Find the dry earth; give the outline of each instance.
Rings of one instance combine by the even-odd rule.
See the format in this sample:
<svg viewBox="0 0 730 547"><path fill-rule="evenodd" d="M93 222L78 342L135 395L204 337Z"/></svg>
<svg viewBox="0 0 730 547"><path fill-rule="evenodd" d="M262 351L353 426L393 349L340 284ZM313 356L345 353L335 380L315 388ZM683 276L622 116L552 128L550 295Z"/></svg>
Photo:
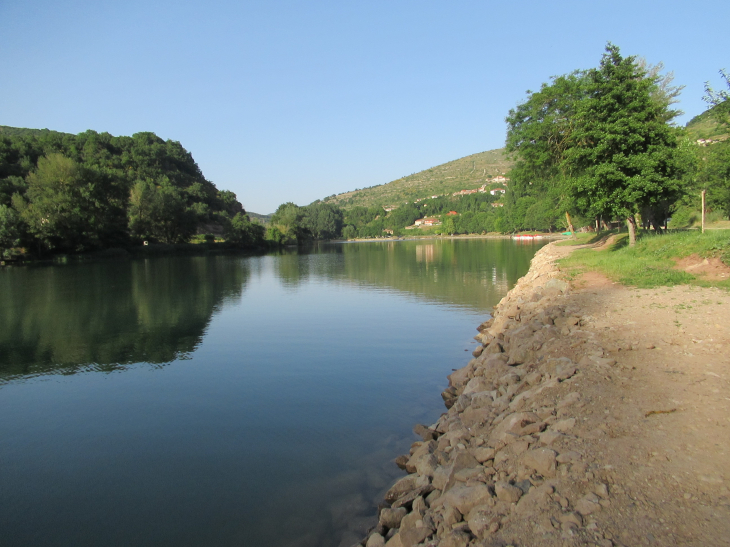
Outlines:
<svg viewBox="0 0 730 547"><path fill-rule="evenodd" d="M568 285L553 262L572 250L550 244L537 253L530 271L496 308L494 319L484 324L478 338L482 343L469 365L452 374L444 397L448 410L435 425L415 428L424 437L398 462L410 473L389 490L379 516L379 524L361 545L398 547L427 546L453 547L476 546L652 545L707 546L730 545L730 297L726 291L686 286L646 290L623 287L596 273L585 274Z"/></svg>

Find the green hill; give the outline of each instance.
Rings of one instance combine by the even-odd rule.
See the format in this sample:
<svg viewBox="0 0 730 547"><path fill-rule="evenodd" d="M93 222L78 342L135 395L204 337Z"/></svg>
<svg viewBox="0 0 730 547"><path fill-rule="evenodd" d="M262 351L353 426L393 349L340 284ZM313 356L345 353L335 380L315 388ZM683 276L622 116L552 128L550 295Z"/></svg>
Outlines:
<svg viewBox="0 0 730 547"><path fill-rule="evenodd" d="M514 163L507 158L504 149L496 149L467 156L385 184L343 193L325 198L323 202L335 204L346 209L356 206L396 206L434 195L450 194L456 191L474 189L491 182L492 177L506 174Z"/></svg>
<svg viewBox="0 0 730 547"><path fill-rule="evenodd" d="M0 136L13 137L40 137L52 135L64 136L70 134L47 129L41 129L19 128L0 125Z"/></svg>
<svg viewBox="0 0 730 547"><path fill-rule="evenodd" d="M717 106L707 110L701 114L691 119L686 125L686 129L689 136L694 140L702 139L719 140L723 140L728 138L728 128L718 123L713 111Z"/></svg>

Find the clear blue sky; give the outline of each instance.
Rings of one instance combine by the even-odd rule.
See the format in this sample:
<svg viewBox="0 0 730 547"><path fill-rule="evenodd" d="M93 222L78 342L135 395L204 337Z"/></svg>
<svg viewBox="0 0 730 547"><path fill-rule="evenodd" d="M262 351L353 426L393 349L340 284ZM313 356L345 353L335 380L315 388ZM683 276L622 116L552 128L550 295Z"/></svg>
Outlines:
<svg viewBox="0 0 730 547"><path fill-rule="evenodd" d="M618 45L624 55L640 55L653 64L662 61L675 75L675 83L686 86L679 106L687 113L677 121L683 124L704 110L703 85L708 79L720 88L719 68L730 68L729 1L538 1L504 2L386 1L208 1L0 0L0 125L48 129L76 133L90 129L122 136L149 130L166 139L178 140L191 152L206 176L222 189L233 190L247 210L267 214L287 200L303 205L331 194L386 182L459 157L504 146L506 112L551 76L597 66L607 40Z"/></svg>

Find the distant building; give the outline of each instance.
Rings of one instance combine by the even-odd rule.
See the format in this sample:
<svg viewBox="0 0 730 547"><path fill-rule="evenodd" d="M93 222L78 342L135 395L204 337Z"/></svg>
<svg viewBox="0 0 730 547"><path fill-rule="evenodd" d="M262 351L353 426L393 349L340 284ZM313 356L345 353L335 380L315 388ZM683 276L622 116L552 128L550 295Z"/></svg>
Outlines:
<svg viewBox="0 0 730 547"><path fill-rule="evenodd" d="M498 188L496 189L491 190L488 192L492 195L496 195L499 193L503 194L507 191L504 189Z"/></svg>
<svg viewBox="0 0 730 547"><path fill-rule="evenodd" d="M447 213L447 216L455 216L459 214L455 211L449 211L449 213Z"/></svg>
<svg viewBox="0 0 730 547"><path fill-rule="evenodd" d="M502 207L505 205L502 203L491 203L491 206L494 207Z"/></svg>

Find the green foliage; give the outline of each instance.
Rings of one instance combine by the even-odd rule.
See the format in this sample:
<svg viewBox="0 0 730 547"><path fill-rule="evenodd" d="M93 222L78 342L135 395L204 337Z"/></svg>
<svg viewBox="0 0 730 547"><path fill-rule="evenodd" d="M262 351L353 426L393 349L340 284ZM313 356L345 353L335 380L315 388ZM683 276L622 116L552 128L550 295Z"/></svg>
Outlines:
<svg viewBox="0 0 730 547"><path fill-rule="evenodd" d="M0 204L0 256L5 256L9 250L20 245L23 229L22 222L17 212L13 209L4 204Z"/></svg>
<svg viewBox="0 0 730 547"><path fill-rule="evenodd" d="M123 245L129 237L167 243L186 242L197 230L221 232L236 215L246 213L233 192L218 190L213 183L205 179L190 153L176 141L164 141L152 133L144 132L128 137L115 137L109 134L90 131L74 135L52 131L0 127L0 205L12 206L27 226L32 240L24 242L32 247L64 252Z"/></svg>
<svg viewBox="0 0 730 547"><path fill-rule="evenodd" d="M78 251L111 246L124 238L124 212L127 198L125 185L109 175L80 165L71 159L55 152L39 159L37 169L28 175L27 206L22 206L21 215L30 232L48 249Z"/></svg>
<svg viewBox="0 0 730 547"><path fill-rule="evenodd" d="M244 213L238 213L229 221L225 234L226 241L239 246L249 246L257 244L264 239L265 229L262 225L251 221L248 215Z"/></svg>
<svg viewBox="0 0 730 547"><path fill-rule="evenodd" d="M628 285L647 288L651 287L692 283L706 286L707 282L698 280L691 274L674 268L675 260L694 254L707 258L714 257L721 258L726 264L730 262L730 230L713 230L703 234L698 231L690 231L671 233L662 236L645 233L633 248L626 245L626 236L621 237L615 244L606 250L598 251L591 249L577 250L561 262L561 267L576 272L584 270L599 270L610 278ZM717 285L727 287L727 282L721 282Z"/></svg>
<svg viewBox="0 0 730 547"><path fill-rule="evenodd" d="M715 91L712 87L709 82L705 82L705 96L703 96L703 100L713 107L713 116L719 124L723 126L726 130L730 128L730 74L722 68L719 72L728 90L723 90Z"/></svg>

